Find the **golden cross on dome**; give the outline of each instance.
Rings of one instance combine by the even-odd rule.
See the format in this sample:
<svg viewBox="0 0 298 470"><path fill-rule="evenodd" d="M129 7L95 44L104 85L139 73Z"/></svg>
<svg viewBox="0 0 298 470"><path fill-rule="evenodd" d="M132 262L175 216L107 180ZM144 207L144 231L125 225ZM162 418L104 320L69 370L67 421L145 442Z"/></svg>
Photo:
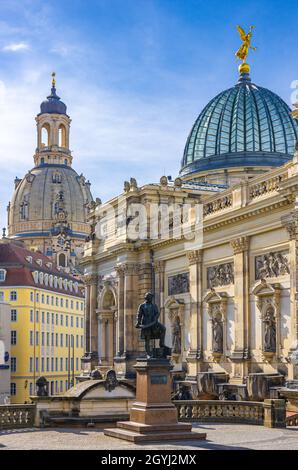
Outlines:
<svg viewBox="0 0 298 470"><path fill-rule="evenodd" d="M52 87L55 87L56 85L56 78L55 80L56 73L54 72L52 72Z"/></svg>

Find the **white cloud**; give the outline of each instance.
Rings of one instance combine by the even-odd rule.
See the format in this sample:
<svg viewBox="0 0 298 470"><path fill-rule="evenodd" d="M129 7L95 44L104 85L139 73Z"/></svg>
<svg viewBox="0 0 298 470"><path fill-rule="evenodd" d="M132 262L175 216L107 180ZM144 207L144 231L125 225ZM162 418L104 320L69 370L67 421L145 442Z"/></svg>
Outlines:
<svg viewBox="0 0 298 470"><path fill-rule="evenodd" d="M29 49L29 45L27 43L23 42L18 42L20 43L12 43L7 45L2 48L3 51L8 52L17 52L27 50Z"/></svg>

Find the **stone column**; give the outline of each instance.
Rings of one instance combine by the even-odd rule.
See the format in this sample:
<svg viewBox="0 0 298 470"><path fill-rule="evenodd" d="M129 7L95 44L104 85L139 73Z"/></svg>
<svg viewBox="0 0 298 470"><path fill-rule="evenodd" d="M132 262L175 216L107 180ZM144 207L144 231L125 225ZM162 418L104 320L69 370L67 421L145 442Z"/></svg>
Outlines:
<svg viewBox="0 0 298 470"><path fill-rule="evenodd" d="M235 314L234 325L234 349L231 355L231 359L234 363L233 372L233 381L242 383L244 376L248 373L246 360L248 357L248 350L250 342L250 323L249 300L249 237L243 236L231 241L231 245L234 251L234 310Z"/></svg>
<svg viewBox="0 0 298 470"><path fill-rule="evenodd" d="M187 256L189 264L189 284L191 301L190 312L190 349L186 358L189 365L189 369L188 374L189 378L196 379L199 369L199 365L198 361L202 358L202 315L202 297L203 285L202 272L203 250L195 250L187 252Z"/></svg>
<svg viewBox="0 0 298 470"><path fill-rule="evenodd" d="M85 353L89 353L91 349L90 344L90 285L90 281L89 276L85 276L85 286L86 290L85 303L85 329L84 333L85 339Z"/></svg>
<svg viewBox="0 0 298 470"><path fill-rule="evenodd" d="M117 325L117 329L116 342L117 340L116 348L116 352L117 356L123 355L124 351L124 269L123 265L119 265L115 267L118 277L118 290L117 294L118 298L118 304Z"/></svg>
<svg viewBox="0 0 298 470"><path fill-rule="evenodd" d="M135 372L133 368L139 349L139 331L135 328L136 316L139 298L138 293L138 273L139 265L136 263L128 263L124 265L124 353L126 365L125 364L126 369L125 376L135 375Z"/></svg>
<svg viewBox="0 0 298 470"><path fill-rule="evenodd" d="M293 210L288 216L282 218L282 223L287 229L289 236L289 257L290 279L290 312L291 320L290 343L290 349L288 357L289 362L288 373L288 379L298 379L298 268L298 211Z"/></svg>
<svg viewBox="0 0 298 470"><path fill-rule="evenodd" d="M164 324L165 322L165 315L164 300L165 296L164 289L165 288L164 284L165 262L161 260L160 261L156 261L154 264L155 272L155 302L160 312L160 322Z"/></svg>
<svg viewBox="0 0 298 470"><path fill-rule="evenodd" d="M91 275L90 288L90 350L92 353L97 352L98 348L98 322L96 309L97 305L97 280L98 278L96 274Z"/></svg>

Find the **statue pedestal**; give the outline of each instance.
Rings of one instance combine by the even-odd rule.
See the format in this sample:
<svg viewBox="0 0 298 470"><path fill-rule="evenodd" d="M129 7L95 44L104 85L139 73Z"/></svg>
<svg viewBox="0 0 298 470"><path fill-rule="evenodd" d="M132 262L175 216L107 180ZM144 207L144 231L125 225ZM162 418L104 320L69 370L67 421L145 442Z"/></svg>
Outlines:
<svg viewBox="0 0 298 470"><path fill-rule="evenodd" d="M133 404L130 413L130 421L125 422L117 422L117 427L112 429L105 429L103 434L137 443L156 441L206 439L206 433L202 433L192 432L192 425L188 423L179 423L177 419L177 411L175 406L171 401L171 377L170 372L172 367L168 359L156 358L138 359L134 367L137 373L136 400Z"/></svg>

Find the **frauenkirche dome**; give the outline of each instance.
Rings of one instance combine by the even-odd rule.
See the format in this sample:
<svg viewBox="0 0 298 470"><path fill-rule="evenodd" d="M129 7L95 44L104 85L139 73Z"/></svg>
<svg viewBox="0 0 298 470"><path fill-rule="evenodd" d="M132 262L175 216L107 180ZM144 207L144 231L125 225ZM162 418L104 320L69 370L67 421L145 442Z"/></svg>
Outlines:
<svg viewBox="0 0 298 470"><path fill-rule="evenodd" d="M56 94L56 83L53 75L51 94L47 100L41 103L41 112L36 116L37 132L37 146L34 158L35 167L27 173L23 179L15 178L15 190L8 208L8 236L23 241L27 248L37 250L51 257L59 266L67 271L77 268L78 261L83 251L84 241L90 230L87 220L89 205L93 200L90 190L90 184L83 175L78 175L72 167L72 157L69 145L69 136L71 119L66 113L66 106Z"/></svg>

